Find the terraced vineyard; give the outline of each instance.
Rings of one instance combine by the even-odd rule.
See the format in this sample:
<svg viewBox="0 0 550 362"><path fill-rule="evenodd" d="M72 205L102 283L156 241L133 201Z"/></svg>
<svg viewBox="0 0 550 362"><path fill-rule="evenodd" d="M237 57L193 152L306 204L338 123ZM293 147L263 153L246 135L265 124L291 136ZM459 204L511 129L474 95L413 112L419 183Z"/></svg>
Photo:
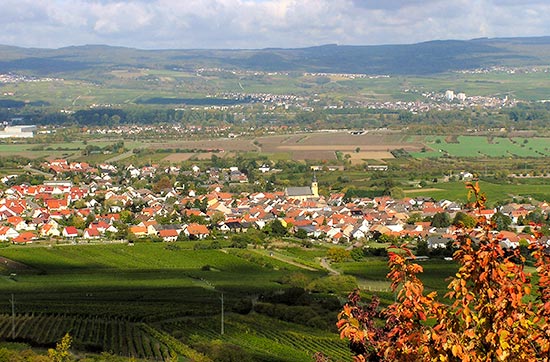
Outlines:
<svg viewBox="0 0 550 362"><path fill-rule="evenodd" d="M161 328L169 333L181 335L180 341L190 344L194 341L203 339L212 340L217 339L243 346L254 354L253 357L255 361L269 361L273 362L292 361L300 362L310 360L314 353L322 351L334 361L347 361L352 358L346 347L346 342L339 339L337 335L303 327L298 327L294 324L277 321L259 314L241 315L233 314L225 323L225 334L220 336L220 320L216 318L186 318L175 321L163 323Z"/></svg>
<svg viewBox="0 0 550 362"><path fill-rule="evenodd" d="M154 337L149 333L142 323L134 323L122 320L108 320L100 318L77 318L65 316L43 315L35 316L29 315L15 317L15 340L21 340L37 346L54 346L53 341L59 341L67 331L73 337L73 345L76 349L92 352L109 351L118 355L139 358L159 360L167 360L170 356L170 350L165 344ZM0 338L4 340L12 338L12 320L10 315L0 315Z"/></svg>

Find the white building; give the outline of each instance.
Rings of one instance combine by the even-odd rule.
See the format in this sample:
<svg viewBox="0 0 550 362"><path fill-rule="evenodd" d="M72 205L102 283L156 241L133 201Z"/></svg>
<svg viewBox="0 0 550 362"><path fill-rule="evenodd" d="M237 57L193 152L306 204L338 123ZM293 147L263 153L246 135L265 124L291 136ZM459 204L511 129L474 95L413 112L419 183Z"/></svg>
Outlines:
<svg viewBox="0 0 550 362"><path fill-rule="evenodd" d="M0 131L0 138L30 138L34 137L34 132L38 128L34 125L22 125L18 126L5 126L4 130Z"/></svg>
<svg viewBox="0 0 550 362"><path fill-rule="evenodd" d="M454 91L450 90L447 90L445 93L445 98L450 101L454 100L455 96Z"/></svg>

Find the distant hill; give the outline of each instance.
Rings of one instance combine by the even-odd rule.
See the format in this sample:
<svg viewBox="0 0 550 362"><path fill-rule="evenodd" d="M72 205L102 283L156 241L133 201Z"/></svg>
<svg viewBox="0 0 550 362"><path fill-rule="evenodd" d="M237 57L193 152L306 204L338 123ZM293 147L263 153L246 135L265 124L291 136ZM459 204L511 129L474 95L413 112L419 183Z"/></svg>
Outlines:
<svg viewBox="0 0 550 362"><path fill-rule="evenodd" d="M171 69L175 68L193 70L199 67L220 67L230 69L242 69L272 71L296 71L406 75L426 75L458 70L492 66L522 66L550 64L550 37L532 37L530 38L483 38L464 41L454 40L432 41L407 45L351 46L328 45L294 49L222 50L146 50L98 45L75 46L55 49L24 48L0 45L0 73L13 72L22 72L39 75L50 75L79 76L116 68L140 67L164 69Z"/></svg>

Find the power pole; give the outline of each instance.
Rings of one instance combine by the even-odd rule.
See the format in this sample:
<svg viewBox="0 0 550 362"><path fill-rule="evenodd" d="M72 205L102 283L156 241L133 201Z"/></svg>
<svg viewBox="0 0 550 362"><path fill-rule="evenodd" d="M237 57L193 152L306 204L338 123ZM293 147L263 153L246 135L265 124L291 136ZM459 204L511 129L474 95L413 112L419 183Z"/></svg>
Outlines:
<svg viewBox="0 0 550 362"><path fill-rule="evenodd" d="M221 335L224 335L224 299L223 292L221 292L221 327Z"/></svg>
<svg viewBox="0 0 550 362"><path fill-rule="evenodd" d="M12 338L14 341L15 337L15 303L14 294L11 294L11 299L10 299L12 310Z"/></svg>

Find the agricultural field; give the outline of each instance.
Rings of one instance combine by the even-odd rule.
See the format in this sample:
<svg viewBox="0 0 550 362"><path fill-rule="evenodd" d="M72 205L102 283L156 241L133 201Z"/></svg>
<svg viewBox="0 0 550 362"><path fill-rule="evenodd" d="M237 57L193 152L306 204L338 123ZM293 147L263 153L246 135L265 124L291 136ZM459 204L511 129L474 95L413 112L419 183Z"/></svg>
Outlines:
<svg viewBox="0 0 550 362"><path fill-rule="evenodd" d="M63 158L76 161L97 162L122 161L126 164L136 162L131 151L135 149L148 151L147 156L151 162L179 163L190 160L208 160L214 155L224 158L232 157L239 154L248 158L264 156L274 160L349 161L353 166L367 162L383 163L394 158L390 151L401 149L418 159L449 157L456 158L479 158L492 159L496 158L517 159L550 157L550 138L530 137L474 136L469 135L447 136L416 136L408 135L404 132L380 131L372 131L356 135L346 131L332 131L276 135L256 137L252 136L231 138L191 139L168 140L162 143L157 140L91 139L82 138L71 142L65 141L51 141L36 139L28 143L24 141L0 143L0 151L3 156L20 156L33 159L40 158L50 159ZM104 148L118 141L123 141L126 149L131 152L122 155L99 152L84 155L84 149L88 146Z"/></svg>
<svg viewBox="0 0 550 362"><path fill-rule="evenodd" d="M486 195L490 203L494 203L498 201L506 200L510 200L515 197L519 198L528 197L535 197L539 200L550 200L550 183L532 184L498 184L480 180L479 184L481 189ZM434 183L431 187L424 189L413 189L405 190L406 196L414 197L418 195L432 197L437 200L447 199L452 201L467 202L467 193L463 182Z"/></svg>
<svg viewBox="0 0 550 362"><path fill-rule="evenodd" d="M0 155L5 157L12 156L18 156L33 159L43 159L52 160L58 158L88 162L88 163L99 162L103 162L108 159L112 158L117 155L109 153L104 153L100 152L96 154L82 155L87 146L96 146L102 148L112 145L118 141L98 139L90 140L85 139L70 141L52 141L43 137L38 137L30 141L22 140L11 141L3 139L0 143ZM144 144L142 142L124 141L126 147L131 149Z"/></svg>
<svg viewBox="0 0 550 362"><path fill-rule="evenodd" d="M167 360L172 350L188 357L197 352L188 346L198 344L197 339L219 340L223 343L239 346L256 361L306 361L317 351L324 351L336 361L349 360L345 343L333 332L283 321L264 314L238 312L240 303L264 294L279 291L283 288L279 281L283 276L298 272L307 274L311 278L324 277L325 272L318 270L310 271L278 259L245 250L193 250L193 242L172 244L150 243L103 245L84 245L7 247L0 249L0 256L22 262L2 267L0 279L0 294L5 295L15 294L16 340L32 342L36 346L50 346L68 331L73 336L75 347L88 352L111 351L118 355L160 360ZM0 337L11 338L10 305L6 297L0 304ZM223 292L225 303L225 334L220 336L220 296Z"/></svg>
<svg viewBox="0 0 550 362"><path fill-rule="evenodd" d="M267 156L271 159L314 160L336 160L338 152L349 155L353 161L363 161L369 159L390 159L394 157L389 151L394 149L403 148L412 152L421 150L422 144L417 143L403 144L404 136L390 133L369 133L362 135L352 135L347 131L333 132L300 133L288 135L278 135L252 138L254 137L221 138L217 139L168 141L164 143L146 143L141 146L153 150L171 149L174 153L167 156L162 160L172 162L179 162L188 160L192 158L208 159L214 154L219 157L227 157L239 153L252 156ZM202 152L187 152L178 150L202 150ZM215 149L218 152L210 152Z"/></svg>
<svg viewBox="0 0 550 362"><path fill-rule="evenodd" d="M412 156L420 158L448 156L455 157L484 157L503 158L550 157L550 139L533 137L528 138L518 137L509 138L505 137L465 136L459 136L452 142L447 137L439 136L427 136L424 141L426 145L432 151L410 153Z"/></svg>

